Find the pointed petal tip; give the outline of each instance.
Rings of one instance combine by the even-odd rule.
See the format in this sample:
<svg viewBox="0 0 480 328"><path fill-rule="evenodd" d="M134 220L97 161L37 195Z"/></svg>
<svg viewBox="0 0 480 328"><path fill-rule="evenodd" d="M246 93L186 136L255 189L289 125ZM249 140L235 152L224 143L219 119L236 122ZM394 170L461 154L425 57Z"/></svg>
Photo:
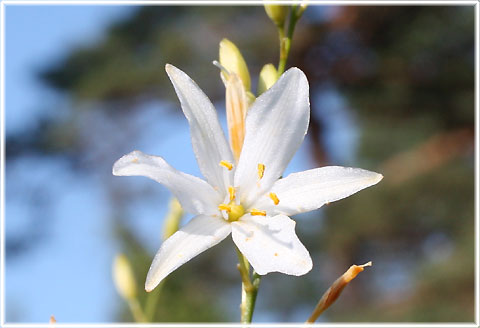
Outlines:
<svg viewBox="0 0 480 328"><path fill-rule="evenodd" d="M295 74L305 78L307 80L305 73L299 68L297 67L292 67L290 68L281 75L291 74Z"/></svg>
<svg viewBox="0 0 480 328"><path fill-rule="evenodd" d="M142 154L144 154L142 152L138 150L134 150L134 151L124 155L119 159L115 162L112 168L112 174L116 176L121 176L123 175L122 170L125 166L125 164L133 162Z"/></svg>
<svg viewBox="0 0 480 328"><path fill-rule="evenodd" d="M376 184L382 180L384 176L383 175L379 173L373 172L374 173L374 177L373 178L374 184Z"/></svg>
<svg viewBox="0 0 480 328"><path fill-rule="evenodd" d="M147 282L145 284L145 291L148 293L152 291L153 291L153 290L156 286L157 285L153 286L150 284L148 284L148 279Z"/></svg>
<svg viewBox="0 0 480 328"><path fill-rule="evenodd" d="M299 72L304 74L304 72L300 69L297 67L292 67L288 69L287 70L286 72L292 71L293 72L297 72L297 73Z"/></svg>
<svg viewBox="0 0 480 328"><path fill-rule="evenodd" d="M154 290L159 284L163 279L162 277L159 281L157 281L154 279L154 275L152 269L152 267L150 267L149 271L148 271L145 283L145 291L148 293Z"/></svg>
<svg viewBox="0 0 480 328"><path fill-rule="evenodd" d="M171 76L177 73L180 72L184 73L182 71L173 65L168 63L165 66L165 70L167 74L171 79L173 77Z"/></svg>

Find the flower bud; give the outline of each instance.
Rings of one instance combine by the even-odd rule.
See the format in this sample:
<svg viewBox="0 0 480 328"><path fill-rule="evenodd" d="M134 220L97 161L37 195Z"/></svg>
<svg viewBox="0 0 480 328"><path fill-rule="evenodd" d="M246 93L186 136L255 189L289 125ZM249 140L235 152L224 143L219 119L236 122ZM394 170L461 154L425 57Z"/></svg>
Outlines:
<svg viewBox="0 0 480 328"><path fill-rule="evenodd" d="M314 323L318 318L326 309L332 305L339 296L343 290L360 272L364 271L365 267L373 266L371 261L362 265L353 265L341 276L337 279L323 295L309 318L305 323Z"/></svg>
<svg viewBox="0 0 480 328"><path fill-rule="evenodd" d="M301 1L300 5L298 6L296 14L297 18L300 18L302 16L308 5L308 0L303 0L305 1Z"/></svg>
<svg viewBox="0 0 480 328"><path fill-rule="evenodd" d="M176 198L172 198L169 205L169 210L165 218L164 225L164 231L163 236L164 240L165 240L175 233L178 229L183 215L183 210L180 203Z"/></svg>
<svg viewBox="0 0 480 328"><path fill-rule="evenodd" d="M277 80L278 74L276 69L274 65L272 64L267 64L265 65L264 65L260 73L259 78L257 92L258 95L260 95L271 87Z"/></svg>
<svg viewBox="0 0 480 328"><path fill-rule="evenodd" d="M268 16L276 25L281 27L284 26L285 20L289 10L288 6L273 4L265 4L264 7L266 12Z"/></svg>
<svg viewBox="0 0 480 328"><path fill-rule="evenodd" d="M250 91L251 84L250 75L245 61L239 50L234 43L225 38L220 42L219 51L219 61L222 66L229 72L237 74L241 79L243 84L246 91ZM222 72L225 81L227 78L225 72Z"/></svg>
<svg viewBox="0 0 480 328"><path fill-rule="evenodd" d="M230 139L230 144L236 163L238 161L243 144L245 133L245 119L248 107L248 98L241 80L237 74L230 74L226 84L226 111L228 131Z"/></svg>
<svg viewBox="0 0 480 328"><path fill-rule="evenodd" d="M127 258L124 254L117 254L114 260L113 267L113 278L115 286L118 292L124 299L129 300L135 299L137 291L136 288L136 284L131 266Z"/></svg>

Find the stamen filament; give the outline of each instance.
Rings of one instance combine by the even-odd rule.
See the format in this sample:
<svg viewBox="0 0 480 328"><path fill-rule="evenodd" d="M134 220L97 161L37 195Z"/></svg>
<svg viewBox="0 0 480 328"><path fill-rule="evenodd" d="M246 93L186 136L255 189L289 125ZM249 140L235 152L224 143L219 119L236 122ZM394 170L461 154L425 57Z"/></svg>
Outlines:
<svg viewBox="0 0 480 328"><path fill-rule="evenodd" d="M233 201L235 198L235 188L231 186L229 186L228 189L229 197L230 201Z"/></svg>
<svg viewBox="0 0 480 328"><path fill-rule="evenodd" d="M262 179L264 175L265 167L265 165L260 163L257 166L257 171L259 179Z"/></svg>
<svg viewBox="0 0 480 328"><path fill-rule="evenodd" d="M218 68L224 73L227 75L227 79L229 74L230 76L230 72L222 65L216 60L214 60L213 59L212 64Z"/></svg>
<svg viewBox="0 0 480 328"><path fill-rule="evenodd" d="M232 170L233 166L233 164L225 160L221 160L219 164L219 165L224 167L228 169L229 171Z"/></svg>
<svg viewBox="0 0 480 328"><path fill-rule="evenodd" d="M250 210L250 214L254 216L266 216L266 211L263 211L253 208Z"/></svg>
<svg viewBox="0 0 480 328"><path fill-rule="evenodd" d="M280 201L278 197L275 193L271 192L270 191L269 196L273 201L274 203L274 205L278 205Z"/></svg>
<svg viewBox="0 0 480 328"><path fill-rule="evenodd" d="M232 212L231 211L231 207L229 205L225 204L220 204L218 207L218 209L222 211L226 211L228 213Z"/></svg>

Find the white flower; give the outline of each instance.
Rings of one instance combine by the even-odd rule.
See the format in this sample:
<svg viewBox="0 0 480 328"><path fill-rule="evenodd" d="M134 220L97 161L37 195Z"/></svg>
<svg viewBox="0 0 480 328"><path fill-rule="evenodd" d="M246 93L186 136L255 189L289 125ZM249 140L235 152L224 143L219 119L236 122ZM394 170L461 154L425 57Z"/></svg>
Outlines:
<svg viewBox="0 0 480 328"><path fill-rule="evenodd" d="M195 256L220 242L231 233L234 242L258 274L264 275L270 272L280 272L291 275L303 275L312 269L312 261L309 253L295 234L295 223L289 216L316 209L327 203L344 198L362 189L378 183L383 175L361 169L332 166L314 169L292 174L280 179L284 170L303 140L309 123L309 89L308 82L303 72L296 68L291 68L267 91L260 96L250 108L246 117L244 143L237 165L220 125L213 105L197 85L182 71L171 65L167 65L166 70L174 86L184 113L189 122L193 147L200 169L206 180L177 171L162 158L135 151L120 158L113 166L113 174L120 176L146 176L164 185L177 197L185 211L196 215L191 221L165 241L156 254L147 276L145 288L148 292L154 289L162 279Z"/></svg>

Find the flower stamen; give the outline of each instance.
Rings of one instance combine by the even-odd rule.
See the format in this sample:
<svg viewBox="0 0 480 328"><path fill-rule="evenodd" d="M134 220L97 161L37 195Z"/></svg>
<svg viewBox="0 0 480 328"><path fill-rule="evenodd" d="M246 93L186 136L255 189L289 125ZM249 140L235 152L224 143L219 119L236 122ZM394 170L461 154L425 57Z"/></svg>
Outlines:
<svg viewBox="0 0 480 328"><path fill-rule="evenodd" d="M228 189L229 197L230 201L233 201L235 198L235 188L233 186L229 186Z"/></svg>
<svg viewBox="0 0 480 328"><path fill-rule="evenodd" d="M257 166L257 171L259 179L262 179L264 175L265 167L265 165L260 163Z"/></svg>
<svg viewBox="0 0 480 328"><path fill-rule="evenodd" d="M253 208L250 210L250 214L253 216L266 216L266 211L263 211Z"/></svg>
<svg viewBox="0 0 480 328"><path fill-rule="evenodd" d="M233 164L225 160L221 160L219 164L219 165L224 167L228 169L229 171L233 169Z"/></svg>
<svg viewBox="0 0 480 328"><path fill-rule="evenodd" d="M274 203L274 205L278 205L280 201L278 197L275 193L271 192L270 191L269 196L272 200Z"/></svg>
<svg viewBox="0 0 480 328"><path fill-rule="evenodd" d="M222 211L226 211L228 213L232 212L231 211L231 207L229 205L225 204L220 204L218 207L219 210Z"/></svg>

